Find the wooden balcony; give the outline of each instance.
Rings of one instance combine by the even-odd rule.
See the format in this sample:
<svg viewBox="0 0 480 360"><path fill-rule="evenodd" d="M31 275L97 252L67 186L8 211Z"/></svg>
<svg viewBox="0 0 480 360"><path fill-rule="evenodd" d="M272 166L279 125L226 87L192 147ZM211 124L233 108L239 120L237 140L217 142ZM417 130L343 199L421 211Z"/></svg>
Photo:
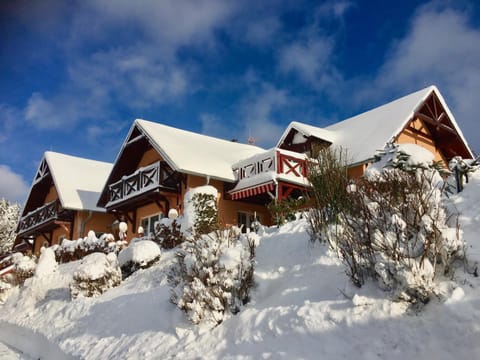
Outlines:
<svg viewBox="0 0 480 360"><path fill-rule="evenodd" d="M293 152L279 149L273 149L264 153L245 160L237 164L234 170L236 174L238 181L256 177L266 173L274 173L279 175L283 175L301 180L308 175L308 162L306 156L303 154Z"/></svg>
<svg viewBox="0 0 480 360"><path fill-rule="evenodd" d="M236 175L238 181L234 188L229 192L234 200L259 195L270 192L281 183L289 184L296 188L303 188L307 186L308 182L307 178L308 170L308 160L306 154L297 153L281 149L275 148L264 153L244 160L236 164L233 169Z"/></svg>
<svg viewBox="0 0 480 360"><path fill-rule="evenodd" d="M165 164L160 162L157 162L150 165L138 169L133 173L122 177L122 179L109 185L109 200L105 207L108 208L128 200L132 199L156 189L160 189L178 192L178 181L172 169Z"/></svg>
<svg viewBox="0 0 480 360"><path fill-rule="evenodd" d="M72 216L71 211L65 210L61 205L58 199L44 205L29 213L25 216L20 219L17 231L19 236L21 235L25 235L33 230L36 230L40 228L57 220L64 221L72 221Z"/></svg>

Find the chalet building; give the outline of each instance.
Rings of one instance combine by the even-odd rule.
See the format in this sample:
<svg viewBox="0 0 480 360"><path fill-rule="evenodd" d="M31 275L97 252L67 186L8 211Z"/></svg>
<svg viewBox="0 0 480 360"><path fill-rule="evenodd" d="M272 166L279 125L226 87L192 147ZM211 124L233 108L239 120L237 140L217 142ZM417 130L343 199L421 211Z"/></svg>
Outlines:
<svg viewBox="0 0 480 360"><path fill-rule="evenodd" d="M294 158L301 162L305 162L305 155L278 149L267 152L263 149L255 146L228 141L174 128L149 121L137 119L133 124L117 157L99 200L98 205L116 216L118 220L126 221L129 227L127 240L136 235L137 229L142 226L146 237L153 232L155 222L160 218L166 216L172 207L182 213L184 194L188 189L208 184L214 186L219 192L218 205L220 222L224 224L244 225L248 227L255 217L268 225L271 221L265 204L275 197L276 188L272 185L273 178L268 173L259 184L257 175L273 171L280 174L285 173L286 180L296 177L297 182L303 182L306 174L306 165L301 170L296 162L292 166L290 159ZM294 183L290 188L286 182L278 191L286 195L299 185ZM242 187L242 181L248 185L248 179L255 176L255 186ZM240 161L249 163L237 165ZM292 176L288 170L297 175ZM283 164L284 170L279 169Z"/></svg>
<svg viewBox="0 0 480 360"><path fill-rule="evenodd" d="M85 229L115 232L110 225L114 222L125 221L128 225L127 240L137 235L137 229L142 226L147 236L153 232L156 221L168 214L171 208L182 214L184 194L188 189L207 184L214 186L218 191L219 221L225 225L233 224L249 226L255 218L268 226L272 222L265 205L272 201L301 196L309 187L307 176L309 159L321 148L332 146L344 149L349 160L349 176L355 177L361 176L377 151L383 149L387 143L415 143L431 151L446 166L453 157L473 158L473 154L445 101L436 87L431 86L361 114L324 128L296 122L289 125L274 148L266 150L256 146L227 141L140 119L134 121L113 165L47 152L37 172L19 224L17 243L28 237L35 237L35 252L45 243L54 244L63 237L76 238L84 235Z"/></svg>
<svg viewBox="0 0 480 360"><path fill-rule="evenodd" d="M14 250L22 251L25 244L32 244L33 252L38 254L42 246L49 246L60 243L64 238L75 239L85 236L90 229L99 232L111 232L111 227L114 217L96 204L103 186L112 168L112 164L46 151L40 163L25 203L17 229L17 237L14 244Z"/></svg>
<svg viewBox="0 0 480 360"><path fill-rule="evenodd" d="M464 158L473 158L473 154L445 101L436 86L431 86L366 112L324 128L320 128L297 122L292 122L283 134L277 145L279 148L310 155L318 148L325 147L332 145L346 150L349 161L349 172L352 177L357 177L362 175L367 165L371 163L377 150L382 150L388 142L399 143L412 143L417 144L431 151L435 156L435 161L441 161L447 166L449 161L455 156L460 156Z"/></svg>

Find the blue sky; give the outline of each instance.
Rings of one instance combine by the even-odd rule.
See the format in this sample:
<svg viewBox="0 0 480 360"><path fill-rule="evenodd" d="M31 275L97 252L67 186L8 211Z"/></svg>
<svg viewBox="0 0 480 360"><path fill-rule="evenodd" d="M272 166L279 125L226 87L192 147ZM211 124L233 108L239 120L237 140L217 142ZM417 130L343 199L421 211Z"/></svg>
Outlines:
<svg viewBox="0 0 480 360"><path fill-rule="evenodd" d="M154 0L138 1L122 0L44 1L2 0L0 6L0 197L23 202L43 152L49 150L105 161L113 161L133 120L142 118L201 133L245 142L249 134L255 137L259 146L272 146L290 121L295 120L320 126L333 123L432 84L439 87L473 149L480 151L480 139L477 125L480 96L480 6L477 1L294 1Z"/></svg>

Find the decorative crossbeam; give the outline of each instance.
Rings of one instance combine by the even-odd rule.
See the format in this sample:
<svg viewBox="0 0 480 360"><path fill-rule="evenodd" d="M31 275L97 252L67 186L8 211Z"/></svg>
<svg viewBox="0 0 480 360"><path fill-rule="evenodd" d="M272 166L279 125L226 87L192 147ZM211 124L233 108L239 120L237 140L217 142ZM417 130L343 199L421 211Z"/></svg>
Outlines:
<svg viewBox="0 0 480 360"><path fill-rule="evenodd" d="M426 123L434 126L437 131L441 129L453 134L456 134L456 132L453 128L444 108L437 97L433 93L424 103L424 104L416 114L416 116Z"/></svg>
<svg viewBox="0 0 480 360"><path fill-rule="evenodd" d="M108 207L125 199L135 197L162 186L167 188L171 188L173 187L166 184L174 178L175 172L165 165L162 165L160 161L138 169L133 173L125 176L120 180L109 185L109 201L106 206Z"/></svg>
<svg viewBox="0 0 480 360"><path fill-rule="evenodd" d="M44 205L29 213L25 216L20 219L18 229L18 233L22 234L51 220L54 220L58 218L59 210L61 206L59 201L55 200Z"/></svg>

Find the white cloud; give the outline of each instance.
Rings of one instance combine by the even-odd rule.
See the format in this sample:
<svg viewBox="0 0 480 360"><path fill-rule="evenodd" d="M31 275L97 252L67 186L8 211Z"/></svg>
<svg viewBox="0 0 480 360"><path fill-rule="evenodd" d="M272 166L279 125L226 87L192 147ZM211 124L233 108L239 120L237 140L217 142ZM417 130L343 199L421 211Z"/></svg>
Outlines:
<svg viewBox="0 0 480 360"><path fill-rule="evenodd" d="M224 121L217 116L213 114L208 113L204 113L200 115L201 126L202 124L201 133L206 135L211 136L222 138L229 140L235 139L236 134L236 129L233 129L231 124L229 124Z"/></svg>
<svg viewBox="0 0 480 360"><path fill-rule="evenodd" d="M5 142L11 135L17 121L19 117L19 113L17 109L8 105L4 104L0 104L0 143Z"/></svg>
<svg viewBox="0 0 480 360"><path fill-rule="evenodd" d="M195 46L202 51L215 46L215 31L225 24L237 7L234 3L217 0L167 0L161 1L147 0L136 2L125 0L114 1L97 0L77 3L74 16L65 12L66 7L57 8L55 0L48 2L57 9L49 18L49 23L57 25L63 16L69 23L59 35L58 45L64 52L63 56L67 63L67 78L59 85L56 93L48 94L41 92L33 93L24 108L24 117L28 123L39 129L70 129L81 120L104 119L113 115L112 111L120 104L125 109L137 110L181 100L188 91L193 91L201 85L196 82L195 65L177 54L184 47ZM27 12L32 20L41 21L31 12ZM107 46L98 47L99 43Z"/></svg>
<svg viewBox="0 0 480 360"><path fill-rule="evenodd" d="M3 165L0 164L0 198L4 198L12 202L23 202L25 199L29 188L27 184L20 175L12 171L9 166Z"/></svg>
<svg viewBox="0 0 480 360"><path fill-rule="evenodd" d="M62 93L55 95L50 98L46 98L40 93L33 93L30 97L24 110L24 118L31 125L39 129L46 130L71 130L73 125L75 125L80 119L88 117L98 113L99 107L98 99L91 96L86 97L79 93L73 92L69 89ZM107 111L102 108L101 111ZM95 91L98 89L92 89Z"/></svg>
<svg viewBox="0 0 480 360"><path fill-rule="evenodd" d="M297 72L303 79L306 82L314 84L316 82L323 71L328 70L329 64L333 46L332 41L326 38L314 37L302 42L293 43L281 49L279 56L279 66L281 71L288 72Z"/></svg>
<svg viewBox="0 0 480 360"><path fill-rule="evenodd" d="M257 145L264 147L272 147L280 137L284 130L284 126L279 124L275 121L276 115L283 108L290 104L292 100L286 91L275 87L267 83L262 83L257 90L248 95L243 101L242 107L241 111L244 119L243 124L244 128L243 132L246 140L250 136L254 138ZM240 142L246 142L242 139L239 139Z"/></svg>
<svg viewBox="0 0 480 360"><path fill-rule="evenodd" d="M478 149L480 145L480 139L474 135L478 133L478 104L480 100L480 37L480 29L475 27L470 23L467 13L447 8L439 8L433 3L419 9L412 21L410 28L405 37L396 42L392 47L383 65L373 81L364 82L362 90L357 92L357 101L362 101L379 98L390 93L401 95L432 84L437 85L448 103L468 140L474 141L470 144Z"/></svg>
<svg viewBox="0 0 480 360"><path fill-rule="evenodd" d="M296 32L298 35L288 43L279 47L278 54L278 69L284 73L295 74L305 83L311 86L314 89L329 94L337 92L338 84L344 80L335 64L335 48L337 37L343 30L343 18L348 9L351 7L351 3L346 1L327 1L312 10L312 14L308 24L302 31Z"/></svg>
<svg viewBox="0 0 480 360"><path fill-rule="evenodd" d="M165 0L161 1L151 0L136 1L122 0L112 2L108 0L90 0L85 3L85 10L82 17L77 17L76 31L78 36L84 37L85 31L95 31L94 36L101 36L106 28L121 28L130 27L138 30L148 39L160 47L162 51L170 51L174 53L180 46L199 44L203 46L212 41L215 29L224 24L236 8L235 3L219 0ZM103 25L96 27L84 27L93 23L92 16L96 17L98 21L103 21Z"/></svg>

